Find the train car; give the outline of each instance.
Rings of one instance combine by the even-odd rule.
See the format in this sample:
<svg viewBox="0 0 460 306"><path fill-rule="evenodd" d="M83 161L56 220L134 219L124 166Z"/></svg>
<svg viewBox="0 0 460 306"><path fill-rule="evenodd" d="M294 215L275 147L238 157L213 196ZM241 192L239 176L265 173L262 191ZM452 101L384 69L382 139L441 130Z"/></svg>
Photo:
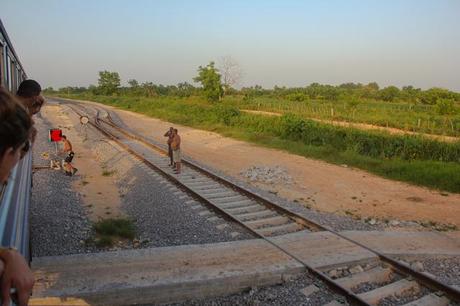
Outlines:
<svg viewBox="0 0 460 306"><path fill-rule="evenodd" d="M32 155L30 150L16 166L13 170L8 180L8 184L4 186L0 186L0 245L3 247L13 247L19 250L25 257L30 259L29 232L29 208L32 180ZM27 76L19 59L13 47L3 24L0 19L0 84L11 92L16 93L18 86Z"/></svg>
<svg viewBox="0 0 460 306"><path fill-rule="evenodd" d="M9 90L10 92L15 93L20 83L27 78L27 76L10 40L1 19L0 20L0 85Z"/></svg>

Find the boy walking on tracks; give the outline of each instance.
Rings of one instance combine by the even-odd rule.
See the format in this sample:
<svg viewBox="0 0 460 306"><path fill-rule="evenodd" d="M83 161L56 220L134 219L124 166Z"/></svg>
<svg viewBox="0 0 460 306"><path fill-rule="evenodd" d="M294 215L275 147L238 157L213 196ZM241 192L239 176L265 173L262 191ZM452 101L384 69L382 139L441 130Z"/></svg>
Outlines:
<svg viewBox="0 0 460 306"><path fill-rule="evenodd" d="M168 142L167 140L168 148L168 155L170 159L170 163L169 165L173 167L175 166L173 160L173 152L171 146L172 141L174 136L174 131L173 127L170 127L168 131L164 134L164 137L168 137Z"/></svg>
<svg viewBox="0 0 460 306"><path fill-rule="evenodd" d="M173 138L171 144L172 151L173 155L173 160L176 166L175 173L180 175L181 171L181 147L180 149L181 140L180 136L178 134L178 130L174 128L173 133Z"/></svg>

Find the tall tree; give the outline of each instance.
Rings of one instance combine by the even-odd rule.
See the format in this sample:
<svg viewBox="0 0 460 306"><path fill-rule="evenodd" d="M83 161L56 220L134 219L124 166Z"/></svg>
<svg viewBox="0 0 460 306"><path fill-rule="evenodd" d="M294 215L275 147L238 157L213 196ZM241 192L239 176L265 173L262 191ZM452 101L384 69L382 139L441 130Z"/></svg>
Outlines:
<svg viewBox="0 0 460 306"><path fill-rule="evenodd" d="M232 88L239 83L242 77L242 71L240 66L236 60L230 56L225 56L220 59L219 64L219 70L222 76L222 82L224 93L225 94Z"/></svg>
<svg viewBox="0 0 460 306"><path fill-rule="evenodd" d="M367 87L371 88L373 90L377 91L379 90L379 86L377 82L371 82L367 84Z"/></svg>
<svg viewBox="0 0 460 306"><path fill-rule="evenodd" d="M156 96L157 92L156 91L156 86L151 82L146 82L142 84L142 87L144 91L145 96L147 97L151 97Z"/></svg>
<svg viewBox="0 0 460 306"><path fill-rule="evenodd" d="M118 72L101 71L99 72L99 76L98 83L100 92L104 94L110 95L116 92L118 88L120 85L120 77L118 73Z"/></svg>
<svg viewBox="0 0 460 306"><path fill-rule="evenodd" d="M221 99L223 95L223 89L221 81L221 76L218 71L215 67L215 62L210 62L206 67L199 66L198 71L198 76L193 79L196 83L197 82L201 83L205 95L208 100L215 102Z"/></svg>
<svg viewBox="0 0 460 306"><path fill-rule="evenodd" d="M430 104L432 105L436 104L438 99L455 99L455 94L452 92L446 89L440 88L438 88L434 87L436 88L431 88L423 92L420 96L422 103L426 104Z"/></svg>
<svg viewBox="0 0 460 306"><path fill-rule="evenodd" d="M183 83L178 83L177 88L177 95L181 97L188 97L192 95L195 89L193 85L192 85L187 82L181 82Z"/></svg>
<svg viewBox="0 0 460 306"><path fill-rule="evenodd" d="M436 103L435 108L438 114L443 115L450 115L456 113L455 102L453 99L447 99L439 98Z"/></svg>
<svg viewBox="0 0 460 306"><path fill-rule="evenodd" d="M382 100L391 102L398 98L400 91L397 87L393 86L388 86L379 91L379 95Z"/></svg>
<svg viewBox="0 0 460 306"><path fill-rule="evenodd" d="M130 79L129 81L128 79L128 83L131 87L132 88L138 88L139 86L139 85L138 81L134 79Z"/></svg>
<svg viewBox="0 0 460 306"><path fill-rule="evenodd" d="M454 124L452 120L451 115L454 115L456 112L455 102L454 99L438 98L436 103L435 108L438 114L443 115L445 124L449 120L452 132L456 131L455 130Z"/></svg>

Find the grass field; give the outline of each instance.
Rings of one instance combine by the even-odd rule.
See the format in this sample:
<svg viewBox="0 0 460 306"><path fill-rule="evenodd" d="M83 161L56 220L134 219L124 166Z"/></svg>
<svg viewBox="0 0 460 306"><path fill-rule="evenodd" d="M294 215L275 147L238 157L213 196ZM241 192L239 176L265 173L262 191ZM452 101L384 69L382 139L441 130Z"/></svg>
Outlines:
<svg viewBox="0 0 460 306"><path fill-rule="evenodd" d="M435 106L419 104L403 103L378 102L369 100L362 100L354 105L341 101L334 102L317 100L301 101L292 101L285 99L265 97L258 97L251 99L245 99L239 96L225 98L224 103L235 106L242 109L266 111L282 113L295 113L307 118L312 118L363 123L386 127L391 127L414 132L453 136L460 136L460 109L458 106L456 115L443 116L438 114Z"/></svg>
<svg viewBox="0 0 460 306"><path fill-rule="evenodd" d="M365 131L342 127L335 127L305 119L307 113L288 109L284 112L295 112L296 115L289 114L279 117L272 117L241 113L235 105L247 108L242 101L232 101L228 99L220 104L211 104L197 97L187 98L162 97L146 98L96 96L85 94L78 95L60 95L60 97L90 100L145 114L153 117L188 126L217 132L223 135L290 152L296 154L337 164L345 164L371 172L384 177L452 192L460 192L460 143L444 143L415 136L393 135L375 131ZM401 105L401 112L411 112L405 109ZM276 111L267 107L263 110Z"/></svg>

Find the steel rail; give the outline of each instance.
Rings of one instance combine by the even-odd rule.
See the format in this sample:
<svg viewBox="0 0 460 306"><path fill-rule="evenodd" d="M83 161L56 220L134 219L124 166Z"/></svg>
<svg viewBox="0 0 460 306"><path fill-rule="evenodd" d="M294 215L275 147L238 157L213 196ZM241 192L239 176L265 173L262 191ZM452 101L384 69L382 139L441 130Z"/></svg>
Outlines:
<svg viewBox="0 0 460 306"><path fill-rule="evenodd" d="M308 219L276 204L261 195L257 194L238 184L215 174L191 161L182 158L183 163L188 166L249 197L258 201L276 211L280 211L301 224L309 228L314 228L329 232L362 248L374 254L383 262L391 266L393 270L403 275L412 277L419 282L430 289L443 292L451 299L456 301L460 301L460 292L459 290L436 279L425 273L414 270L409 266L377 251L336 231L329 227ZM214 210L219 212L231 220L244 227L257 236L265 240L302 264L308 270L313 274L322 279L333 290L345 296L350 303L357 305L368 305L366 302L352 292L336 283L336 282L320 271L307 265L294 255L284 249L266 237L249 227L226 212L213 204L193 190L184 185L176 178L150 162L123 143L115 136L97 124L96 122L102 122L114 128L119 132L148 146L165 155L167 151L163 148L152 143L143 137L134 134L125 130L114 123L111 118L109 112L107 112L109 121L95 117L95 123L90 124L116 142L150 167L158 171L172 181L178 184ZM74 108L73 111L80 115Z"/></svg>

